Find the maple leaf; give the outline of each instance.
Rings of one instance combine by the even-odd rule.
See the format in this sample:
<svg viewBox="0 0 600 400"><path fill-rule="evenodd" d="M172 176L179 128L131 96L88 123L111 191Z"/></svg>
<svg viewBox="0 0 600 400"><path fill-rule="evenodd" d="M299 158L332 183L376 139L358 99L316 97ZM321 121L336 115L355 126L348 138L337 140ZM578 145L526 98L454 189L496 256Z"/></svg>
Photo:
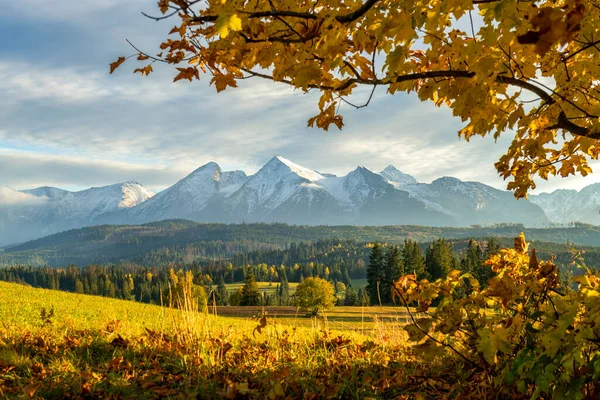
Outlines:
<svg viewBox="0 0 600 400"><path fill-rule="evenodd" d="M126 61L126 58L124 57L119 57L116 61L110 64L110 74L111 74L121 65Z"/></svg>
<svg viewBox="0 0 600 400"><path fill-rule="evenodd" d="M174 82L184 79L191 81L193 80L193 78L199 79L199 73L197 68L192 67L189 67L185 68L176 68L179 72L179 74L174 78Z"/></svg>
<svg viewBox="0 0 600 400"><path fill-rule="evenodd" d="M535 50L540 56L544 56L556 43L567 43L571 41L575 33L581 29L580 22L584 15L585 7L581 4L577 4L568 12L556 7L542 7L531 20L531 25L536 30L531 30L524 34L517 37L519 44L535 44Z"/></svg>
<svg viewBox="0 0 600 400"><path fill-rule="evenodd" d="M142 68L138 68L134 70L134 73L138 73L137 72L141 73L142 76L148 76L153 70L151 65L148 65Z"/></svg>
<svg viewBox="0 0 600 400"><path fill-rule="evenodd" d="M235 31L240 31L242 28L242 20L235 14L221 14L217 19L215 23L215 29L222 39L227 37L230 30Z"/></svg>

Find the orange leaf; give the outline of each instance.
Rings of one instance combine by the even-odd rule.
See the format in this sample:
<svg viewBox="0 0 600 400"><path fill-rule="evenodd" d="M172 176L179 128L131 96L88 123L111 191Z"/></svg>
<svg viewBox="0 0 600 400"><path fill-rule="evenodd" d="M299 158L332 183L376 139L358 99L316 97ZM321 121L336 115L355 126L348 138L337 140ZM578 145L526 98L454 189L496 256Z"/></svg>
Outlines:
<svg viewBox="0 0 600 400"><path fill-rule="evenodd" d="M122 64L126 61L126 58L124 57L119 57L118 60L110 64L110 74L111 74Z"/></svg>

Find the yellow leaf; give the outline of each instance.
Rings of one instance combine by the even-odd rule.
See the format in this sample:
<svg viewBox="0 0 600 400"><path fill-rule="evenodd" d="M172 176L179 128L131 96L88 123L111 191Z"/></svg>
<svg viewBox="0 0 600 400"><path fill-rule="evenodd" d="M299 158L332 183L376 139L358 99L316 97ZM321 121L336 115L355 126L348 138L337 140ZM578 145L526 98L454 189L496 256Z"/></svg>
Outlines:
<svg viewBox="0 0 600 400"><path fill-rule="evenodd" d="M240 31L242 28L242 22L240 18L235 14L231 15L225 14L221 14L217 19L214 26L216 30L219 34L221 38L225 38L229 35L229 30L236 31Z"/></svg>

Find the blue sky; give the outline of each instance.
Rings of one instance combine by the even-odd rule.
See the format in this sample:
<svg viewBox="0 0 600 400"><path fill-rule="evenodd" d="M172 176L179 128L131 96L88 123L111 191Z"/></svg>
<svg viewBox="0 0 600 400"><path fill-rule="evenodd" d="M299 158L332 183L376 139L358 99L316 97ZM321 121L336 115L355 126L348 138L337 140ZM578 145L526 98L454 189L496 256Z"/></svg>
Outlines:
<svg viewBox="0 0 600 400"><path fill-rule="evenodd" d="M163 189L206 162L215 161L225 169L241 169L252 174L274 155L279 154L299 164L324 172L344 174L361 164L377 172L390 164L424 182L447 175L466 180L476 180L502 189L506 184L497 174L493 166L513 138L507 132L496 144L492 138L475 138L469 143L458 139L457 132L463 124L448 111L403 94L388 96L380 89L367 109L355 110L342 107L346 126L343 131L323 131L306 127L306 120L317 112L317 96L260 80L243 81L238 88L217 94L207 81L170 83L175 73L168 67L158 66L148 79L132 74L133 64L126 64L113 75L108 75L108 65L119 56L131 54L126 38L148 52L153 52L175 21L157 23L143 17L140 12L156 12L155 0L0 0L0 186L23 189L46 185L77 189L135 180L150 188ZM539 181L539 192L563 188L580 188L600 180L599 174L586 178L553 179L548 182ZM368 91L358 91L354 102L368 97Z"/></svg>

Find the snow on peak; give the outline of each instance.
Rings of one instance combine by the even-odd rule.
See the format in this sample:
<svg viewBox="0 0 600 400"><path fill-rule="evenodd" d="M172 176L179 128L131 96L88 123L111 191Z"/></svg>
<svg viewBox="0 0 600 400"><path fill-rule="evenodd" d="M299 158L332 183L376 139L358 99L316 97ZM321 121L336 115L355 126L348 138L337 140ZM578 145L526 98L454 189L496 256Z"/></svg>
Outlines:
<svg viewBox="0 0 600 400"><path fill-rule="evenodd" d="M339 178L335 177L326 179L320 182L326 189L331 194L342 204L349 209L357 209L370 199L375 199L383 194L389 185L382 177L364 166L360 166L347 175Z"/></svg>
<svg viewBox="0 0 600 400"><path fill-rule="evenodd" d="M146 188L137 182L133 181L129 182L126 182L120 185L121 190L123 195L122 200L118 204L118 208L131 208L153 197L156 193L151 190Z"/></svg>
<svg viewBox="0 0 600 400"><path fill-rule="evenodd" d="M383 170L379 173L384 179L393 184L397 188L400 186L410 184L414 184L418 183L416 179L410 175L402 172L396 168L392 165L389 165Z"/></svg>
<svg viewBox="0 0 600 400"><path fill-rule="evenodd" d="M274 171L278 170L285 174L285 167L290 171L295 174L303 178L313 182L325 179L325 177L317 172L294 163L286 158L277 155L272 159L263 167Z"/></svg>

